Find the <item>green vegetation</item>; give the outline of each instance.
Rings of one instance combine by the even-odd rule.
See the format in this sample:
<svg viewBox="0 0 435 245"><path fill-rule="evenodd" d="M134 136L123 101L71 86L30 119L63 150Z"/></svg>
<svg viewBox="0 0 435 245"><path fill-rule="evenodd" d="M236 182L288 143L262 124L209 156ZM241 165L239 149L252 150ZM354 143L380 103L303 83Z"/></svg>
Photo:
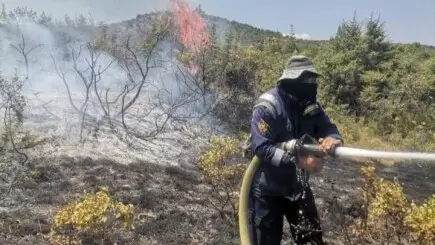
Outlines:
<svg viewBox="0 0 435 245"><path fill-rule="evenodd" d="M240 157L239 146L239 141L230 137L217 136L213 136L210 141L210 148L203 154L198 157L198 165L206 180L213 188L214 191L210 195L210 206L216 210L224 221L233 228L233 234L235 237L238 233L238 199L239 183L246 169L246 165Z"/></svg>
<svg viewBox="0 0 435 245"><path fill-rule="evenodd" d="M435 48L417 44L393 44L386 39L387 34L381 21L372 17L363 24L355 18L344 22L339 26L335 35L327 42L309 43L289 37L279 37L255 30L256 35L264 38L255 45L241 42L234 33L240 33L241 26L233 27L227 34L225 44L220 47L217 59L227 66L226 74L239 74L238 79L217 82L241 88L250 101L261 92L273 87L282 70L287 59L295 53L306 55L312 59L315 65L323 75L320 81L319 98L344 135L347 143L360 146L382 148L397 147L413 150L428 150L435 149L435 126L434 122L435 102ZM235 121L239 122L236 128L247 130L249 118L239 118ZM240 107L234 110L244 111L249 105L242 102ZM234 113L242 116L249 113ZM244 32L251 30L247 27Z"/></svg>
<svg viewBox="0 0 435 245"><path fill-rule="evenodd" d="M82 186L77 187L74 181L79 171L87 171L86 189L105 183L118 190L116 194L124 192L124 202L112 197L106 187L75 200L68 195L45 201L44 196L34 196L37 201L44 201L42 206L60 206L56 213L50 213L52 220L44 222L49 228L43 229L40 223L33 233L44 233L43 241L49 239L52 244L87 244L87 235L100 244L112 244L117 241L115 231L140 230L124 240L134 243L145 237L166 240L162 244L229 244L237 239L237 204L239 185L246 167L239 145L249 131L252 103L263 92L274 86L288 58L294 54L303 54L309 56L323 76L320 80L320 100L342 133L347 145L376 149L389 148L429 151L435 150L435 48L418 44L397 44L389 42L382 21L373 17L363 23L355 18L342 23L333 37L326 41L306 41L284 36L277 32L257 28L203 13L213 27L211 32L214 39L211 45L198 53L180 52L177 56L182 63L189 64L193 62L199 66L197 76L192 76L200 92L205 95L211 91L222 95L212 113L230 125L232 137L215 136L211 138L210 147L196 159L202 178L196 178L177 169L167 168L165 175L142 163L135 167L117 166L109 162L95 166L98 162L87 159L83 162L87 164L68 174L60 174L61 170L73 169L76 164L60 165L59 170L46 168L55 166L50 158L40 157L44 167L34 165L23 151L42 143L37 136L23 129L23 112L26 102L22 92L23 81L17 78L0 78L0 95L5 112L0 132L1 153L12 153L19 156L19 162L27 167L18 169L23 174L9 181L8 193L19 177L18 188L27 189L29 194L55 186L63 186L73 193L83 192ZM410 201L398 180L388 180L377 176L373 164L362 168L363 187L360 194L362 215L348 222L343 230L332 230L338 245L345 239L347 244L433 244L435 237L435 195L420 203ZM128 31L145 22L151 28L138 42L143 57L174 31L170 18L162 18L156 13L139 16L134 20L111 25L102 25L97 29L92 21L82 16L74 20L66 16L64 21L54 23L51 17L22 8L7 13L4 6L0 12L0 27L6 23L8 15L28 16L41 25L64 25L84 31L94 37L89 49L114 54L118 59L122 56L114 43L126 33L112 31L121 25ZM20 237L28 236L29 232L18 233L23 225L19 220L2 218L2 233ZM226 26L223 42L218 42L218 25ZM208 207L199 214L195 213L200 205ZM50 189L48 196L61 192ZM153 194L151 187L161 188ZM57 185L51 185L50 181L58 181ZM205 235L201 233L204 226L207 231ZM5 163L11 160L5 154ZM216 243L213 239L225 241ZM167 178L172 173L175 177Z"/></svg>
<svg viewBox="0 0 435 245"><path fill-rule="evenodd" d="M370 240L379 243L390 243L393 241L398 241L402 244L432 244L435 239L435 224L434 220L435 208L435 194L428 198L421 205L417 205L407 199L403 191L403 188L397 179L392 180L386 180L377 176L373 164L369 164L361 169L364 183L361 194L364 205L365 214L363 219L356 219L348 227L348 231L358 242Z"/></svg>
<svg viewBox="0 0 435 245"><path fill-rule="evenodd" d="M232 145L237 137L248 133L252 102L259 94L274 86L288 58L297 53L309 56L323 75L320 81L319 97L328 113L338 125L348 145L377 149L390 148L430 151L435 149L435 48L417 44L395 44L388 41L382 22L372 17L364 24L355 18L344 22L338 27L336 35L326 42L309 43L289 37L281 37L256 29L246 28L242 25L233 26L228 30L224 45L213 47L216 70L224 75L210 83L220 88L225 87L219 91L230 95L226 102L220 104L222 118L232 125L235 135L233 139L221 138L217 147L216 140L212 141L210 151L204 155L208 162L207 166L233 159L233 152L217 154L216 149ZM408 199L398 179L388 180L376 175L374 165L369 165L361 169L364 184L360 195L362 216L347 223L343 231L347 244L373 244L384 243L413 244L433 244L435 237L433 220L435 196L430 197L423 203L418 205ZM262 40L254 45L239 35L252 30L258 38ZM215 169L203 168L204 174L209 176ZM226 181L225 171L221 171L220 181ZM228 179L233 179L239 172L233 172ZM200 161L198 165L203 166L205 161Z"/></svg>
<svg viewBox="0 0 435 245"><path fill-rule="evenodd" d="M110 241L110 232L114 230L123 228L128 229L134 229L133 222L134 211L131 204L127 205L112 199L110 195L107 187L103 187L95 193L89 194L85 194L78 200L74 200L60 208L54 217L53 232L53 244L66 244L73 241L78 244L83 244L80 238L85 235L94 236L100 240L102 245ZM68 234L63 236L59 234Z"/></svg>

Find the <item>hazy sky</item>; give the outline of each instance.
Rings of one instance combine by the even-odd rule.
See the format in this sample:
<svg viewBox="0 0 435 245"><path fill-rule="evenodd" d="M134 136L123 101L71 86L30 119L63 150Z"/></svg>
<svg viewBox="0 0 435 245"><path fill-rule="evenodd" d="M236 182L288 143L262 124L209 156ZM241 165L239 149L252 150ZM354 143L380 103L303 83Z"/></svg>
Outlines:
<svg viewBox="0 0 435 245"><path fill-rule="evenodd" d="M293 24L296 33L311 39L327 39L335 33L338 26L343 19L351 19L355 10L358 18L363 19L369 17L371 12L381 16L381 20L385 21L389 38L394 41L407 42L417 41L422 43L435 45L435 0L302 0L189 0L195 6L200 2L203 10L207 13L250 24L259 27L280 31L284 33L290 32L290 25ZM117 21L134 17L137 15L169 6L170 0L0 0L5 3L8 8L25 5L38 11L44 10L55 16L63 16L66 12L73 16L78 13L91 14L96 20Z"/></svg>

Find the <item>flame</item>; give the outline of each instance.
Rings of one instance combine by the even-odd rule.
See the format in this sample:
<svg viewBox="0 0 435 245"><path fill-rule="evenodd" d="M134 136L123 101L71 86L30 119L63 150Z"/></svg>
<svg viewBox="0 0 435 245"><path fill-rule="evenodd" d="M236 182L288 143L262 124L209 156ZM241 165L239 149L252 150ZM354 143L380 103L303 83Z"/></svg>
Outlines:
<svg viewBox="0 0 435 245"><path fill-rule="evenodd" d="M172 0L175 16L175 20L179 30L178 38L185 48L189 49L192 53L198 53L208 45L210 37L209 36L207 30L206 22L199 13L195 11L190 9L186 1L187 0ZM191 72L195 73L198 69L195 64L191 63L190 68Z"/></svg>

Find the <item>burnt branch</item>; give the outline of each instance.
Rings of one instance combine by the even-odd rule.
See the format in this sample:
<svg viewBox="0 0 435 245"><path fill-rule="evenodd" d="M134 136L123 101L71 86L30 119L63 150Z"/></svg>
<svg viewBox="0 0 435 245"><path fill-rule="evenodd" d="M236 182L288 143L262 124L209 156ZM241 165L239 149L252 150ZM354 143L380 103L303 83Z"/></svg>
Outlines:
<svg viewBox="0 0 435 245"><path fill-rule="evenodd" d="M26 41L23 34L21 34L21 43L17 45L15 45L11 44L12 47L20 53L23 57L25 62L26 72L26 79L28 78L29 74L29 70L28 55L37 48L40 47L44 46L41 44L36 45L27 50L26 43Z"/></svg>
<svg viewBox="0 0 435 245"><path fill-rule="evenodd" d="M13 78L9 79L0 78L0 95L1 107L4 111L2 121L3 125L2 144L2 157L8 157L4 159L7 164L3 170L9 169L11 172L4 177L0 177L0 179L8 184L8 188L0 195L3 197L9 194L18 178L25 170L32 167L29 161L29 157L18 144L22 139L20 136L23 132L24 109L26 104L24 96L22 94L22 88L24 83L15 75ZM12 153L12 155L10 156L17 155L19 160L18 164L14 162L13 158L9 157L6 153Z"/></svg>
<svg viewBox="0 0 435 245"><path fill-rule="evenodd" d="M58 76L62 81L67 91L67 93L70 104L75 111L81 114L81 110L76 106L72 98L72 95L71 90L68 83L66 79L65 72L62 71L58 68L57 63L55 59L51 53L50 56L53 62L56 73Z"/></svg>
<svg viewBox="0 0 435 245"><path fill-rule="evenodd" d="M123 41L119 39L114 41L114 49L106 52L112 55L113 60L109 60L108 64L100 65L104 54L89 43L71 51L72 68L80 83L80 89L84 95L81 102L74 101L75 97L71 89L72 84L68 83L66 74L61 72L53 59L57 73L65 85L71 105L79 114L82 127L80 131L81 138L83 138L83 125L89 125L85 122L88 118L93 119L94 126L99 127L103 125L109 126L111 131L119 133L122 129L122 138L131 137L146 140L153 140L165 131L171 123L175 125L194 116L186 115L177 115L181 110L200 99L210 104L215 104L209 99L204 98L210 94L209 83L205 75L199 77L179 71L179 84L182 88L177 94L178 98L173 99L171 92L163 88L150 79L152 69L165 69L160 65L164 62L159 51L160 44L167 44L166 40L169 34L168 25L155 24L149 29L139 33L139 37L128 36ZM114 69L114 61L126 78L121 84L115 87L105 85L103 74L110 69ZM212 68L206 67L209 63L203 54L200 74L205 74ZM88 105L96 104L97 111L101 112L102 117L98 119L97 115L91 116L96 110ZM198 117L205 116L211 110ZM177 81L173 81L176 87Z"/></svg>
<svg viewBox="0 0 435 245"><path fill-rule="evenodd" d="M148 73L151 69L156 67L150 65L151 59L156 48L159 42L163 38L158 34L157 36L150 46L150 48L146 52L145 64L142 65L136 53L132 48L130 42L130 37L128 37L125 47L126 53L124 62L124 66L128 76L129 80L133 85L130 89L127 89L127 94L135 90L136 91L132 99L124 104L121 110L125 113L137 100L147 80ZM135 81L133 77L131 65L139 71L140 75L139 81Z"/></svg>
<svg viewBox="0 0 435 245"><path fill-rule="evenodd" d="M84 108L87 107L90 96L92 84L93 75L91 71L90 78L89 80L84 74L83 71L78 68L77 64L77 60L81 55L82 50L82 46L79 46L78 52L77 50L71 49L71 55L73 63L73 68L74 70L80 78L81 81L85 89L85 98L81 106L80 107L80 112L84 114Z"/></svg>
<svg viewBox="0 0 435 245"><path fill-rule="evenodd" d="M11 110L13 110L13 106L11 105L5 109L5 111L3 120L5 128L7 132L9 139L10 142L14 151L24 159L21 161L21 165L24 166L28 163L29 157L25 153L20 151L17 147L15 143L15 135L13 129L13 116ZM9 98L8 101L9 103Z"/></svg>
<svg viewBox="0 0 435 245"><path fill-rule="evenodd" d="M105 116L109 116L109 112L108 114L109 109L103 101L101 97L101 91L98 87L98 85L101 80L101 75L112 65L115 60L116 59L112 59L107 66L103 67L97 63L101 55L101 53L96 51L89 42L86 45L90 58L85 58L86 63L88 64L88 68L90 69L90 75L89 79L91 84L93 84L94 90L94 92L103 111Z"/></svg>
<svg viewBox="0 0 435 245"><path fill-rule="evenodd" d="M33 93L34 97L35 95L36 100L37 100L42 103L41 106L45 111L48 114L54 117L55 119L60 120L62 119L60 117L56 115L47 108L46 106L52 102L52 100L47 102L45 102L38 97L38 93Z"/></svg>

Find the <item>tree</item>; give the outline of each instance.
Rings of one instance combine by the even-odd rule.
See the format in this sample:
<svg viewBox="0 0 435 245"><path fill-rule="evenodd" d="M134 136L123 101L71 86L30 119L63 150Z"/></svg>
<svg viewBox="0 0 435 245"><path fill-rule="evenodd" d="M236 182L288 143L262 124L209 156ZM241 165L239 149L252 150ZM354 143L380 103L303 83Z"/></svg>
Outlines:
<svg viewBox="0 0 435 245"><path fill-rule="evenodd" d="M26 47L26 41L24 37L24 34L21 34L21 43L17 45L11 44L12 47L21 54L24 60L26 69L26 80L29 76L29 70L28 55L37 48L42 46L41 44L35 45L29 48Z"/></svg>

